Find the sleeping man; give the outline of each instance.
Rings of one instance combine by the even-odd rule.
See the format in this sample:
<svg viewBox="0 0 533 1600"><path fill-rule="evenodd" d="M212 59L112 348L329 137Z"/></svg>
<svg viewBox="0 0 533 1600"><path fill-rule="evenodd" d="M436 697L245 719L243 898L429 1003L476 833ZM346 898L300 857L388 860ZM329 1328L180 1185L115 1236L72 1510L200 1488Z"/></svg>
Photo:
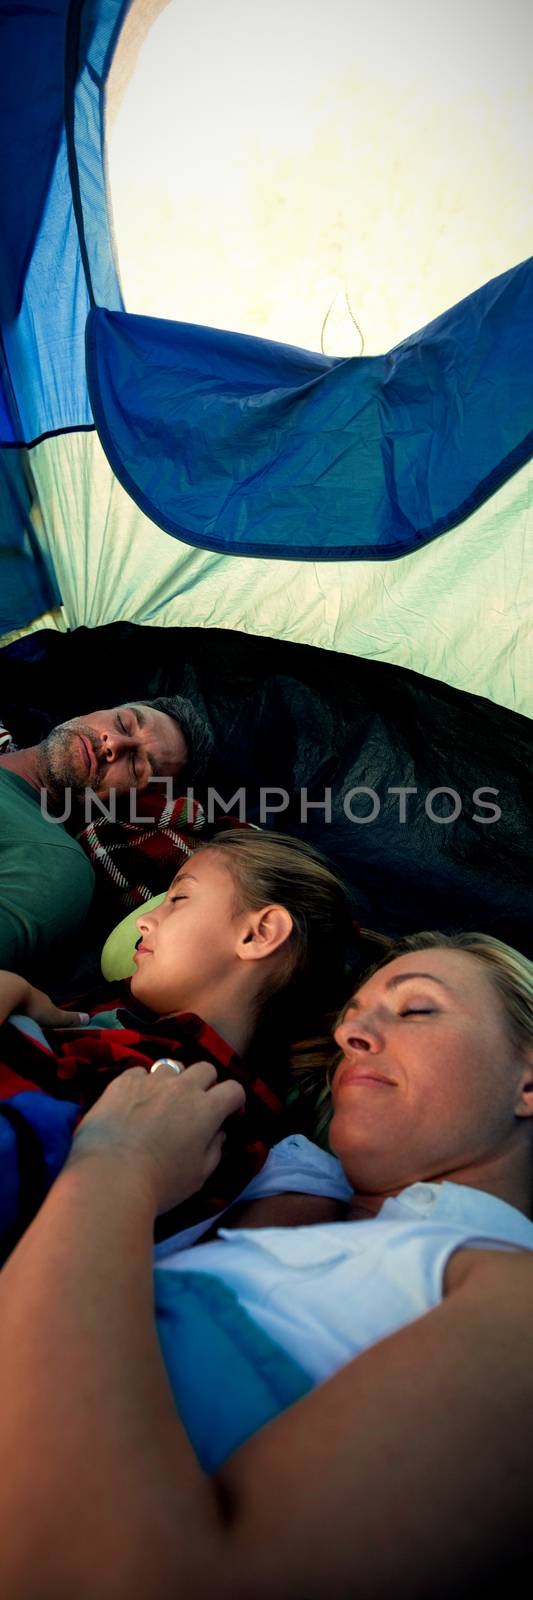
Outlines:
<svg viewBox="0 0 533 1600"><path fill-rule="evenodd" d="M94 884L93 869L80 845L63 824L90 790L100 799L146 789L154 777L183 778L188 784L201 772L211 751L211 730L189 701L176 695L95 711L59 724L36 746L0 756L0 967L27 975L41 971L50 959L83 925L90 905Z"/></svg>

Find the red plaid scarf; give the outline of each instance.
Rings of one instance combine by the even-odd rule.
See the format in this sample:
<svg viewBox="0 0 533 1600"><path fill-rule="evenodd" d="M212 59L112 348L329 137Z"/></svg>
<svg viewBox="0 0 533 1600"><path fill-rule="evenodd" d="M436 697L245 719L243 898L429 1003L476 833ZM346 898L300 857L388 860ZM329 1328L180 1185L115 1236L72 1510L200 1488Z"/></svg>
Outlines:
<svg viewBox="0 0 533 1600"><path fill-rule="evenodd" d="M98 888L112 899L118 913L124 914L144 904L153 896L168 889L171 879L202 841L198 836L205 824L205 815L199 803L184 796L168 802L160 790L155 794L148 792L135 796L135 811L141 820L132 822L119 818L114 822L104 816L96 817L77 836L93 867Z"/></svg>
<svg viewBox="0 0 533 1600"><path fill-rule="evenodd" d="M44 1045L7 1022L0 1030L0 1097L7 1101L31 1088L55 1099L78 1103L81 1115L96 1101L109 1082L131 1065L150 1067L159 1056L178 1058L186 1067L203 1058L215 1064L220 1082L235 1077L246 1089L246 1104L243 1113L232 1117L227 1126L223 1155L218 1168L199 1193L159 1219L155 1236L162 1238L219 1213L233 1201L261 1167L272 1144L281 1137L280 1120L283 1107L279 1094L236 1055L213 1029L193 1014L183 1013L171 1018L141 1020L128 1011L116 1011L121 1028L102 1027L63 1033L50 1029ZM110 1009L109 1001L93 1010L93 1016Z"/></svg>

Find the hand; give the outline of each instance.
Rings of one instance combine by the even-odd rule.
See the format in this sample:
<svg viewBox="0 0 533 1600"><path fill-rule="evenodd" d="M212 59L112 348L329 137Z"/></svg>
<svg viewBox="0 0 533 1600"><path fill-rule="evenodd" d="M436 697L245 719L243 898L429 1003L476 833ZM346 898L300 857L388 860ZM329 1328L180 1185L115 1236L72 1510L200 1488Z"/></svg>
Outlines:
<svg viewBox="0 0 533 1600"><path fill-rule="evenodd" d="M79 1027L90 1022L88 1013L69 1010L57 1007L49 996L28 984L28 993L25 1001L18 1009L45 1027L52 1028L58 1028Z"/></svg>
<svg viewBox="0 0 533 1600"><path fill-rule="evenodd" d="M58 1008L47 995L33 986L24 977L2 969L0 973L0 1021L4 1020L14 1011L24 1013L45 1027L69 1027L82 1025L89 1021L88 1014Z"/></svg>
<svg viewBox="0 0 533 1600"><path fill-rule="evenodd" d="M198 1192L220 1162L225 1135L222 1126L227 1117L241 1109L245 1101L244 1089L234 1079L218 1084L215 1066L200 1060L178 1076L171 1067L160 1066L154 1074L142 1068L129 1068L109 1085L97 1103L83 1119L75 1135L68 1164L72 1165L86 1156L109 1155L128 1162L138 1174L140 1184L147 1181L155 1215L164 1212Z"/></svg>

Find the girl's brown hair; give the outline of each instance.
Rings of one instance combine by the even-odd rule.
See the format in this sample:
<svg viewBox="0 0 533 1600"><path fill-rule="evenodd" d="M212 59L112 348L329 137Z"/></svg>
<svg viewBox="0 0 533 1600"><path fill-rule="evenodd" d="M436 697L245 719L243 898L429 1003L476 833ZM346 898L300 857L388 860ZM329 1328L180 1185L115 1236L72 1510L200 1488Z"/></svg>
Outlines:
<svg viewBox="0 0 533 1600"><path fill-rule="evenodd" d="M236 893L236 911L244 907L255 910L272 903L282 904L292 916L292 931L283 949L283 958L275 964L269 986L265 991L254 1051L272 1050L287 1065L289 1043L304 1033L326 1033L328 1017L346 1000L351 984L353 957L358 935L350 893L334 867L320 851L301 840L283 834L244 829L231 829L214 836L202 849L216 850L232 875ZM270 1063L269 1081L277 1062Z"/></svg>

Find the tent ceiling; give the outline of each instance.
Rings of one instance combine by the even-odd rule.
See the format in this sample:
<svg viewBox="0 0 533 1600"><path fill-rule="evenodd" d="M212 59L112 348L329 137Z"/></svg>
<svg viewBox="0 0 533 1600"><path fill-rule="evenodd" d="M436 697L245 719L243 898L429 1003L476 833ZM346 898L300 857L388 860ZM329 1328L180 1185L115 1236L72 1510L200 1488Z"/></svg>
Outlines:
<svg viewBox="0 0 533 1600"><path fill-rule="evenodd" d="M236 221L251 220L260 243L259 265L275 289L281 271L292 361L298 337L312 350L320 341L297 322L304 302L294 249L315 282L316 248L325 240L340 269L341 350L353 354L351 308L359 317L367 345L362 363L303 354L318 371L351 368L363 382L385 359L367 354L448 305L460 289L474 291L461 315L445 317L437 364L431 340L420 339L420 393L427 408L423 429L403 395L399 429L384 385L376 437L388 487L395 484L406 431L422 442L418 454L402 461L401 482L423 512L432 501L432 544L388 562L392 542L370 549L375 518L361 513L359 494L366 478L375 487L362 448L348 524L344 501L332 532L373 561L337 562L338 538L331 538L327 561L294 562L290 538L257 561L190 548L191 524L130 500L105 462L95 434L85 372L84 331L90 303L123 317L110 242L101 146L103 87L127 7L123 0L56 0L45 8L0 0L0 26L15 48L2 59L8 78L6 142L12 155L0 174L7 219L1 285L4 347L4 500L1 534L16 606L4 592L0 631L32 625L28 612L29 579L35 585L34 616L63 599L61 621L73 626L121 617L180 626L192 621L304 640L403 664L522 709L527 681L526 542L531 506L528 442L532 422L524 387L531 323L521 288L532 279L532 266L508 275L519 291L501 319L503 352L496 380L491 364L497 342L480 308L501 298L502 280L486 284L487 275L531 249L529 205L522 200L529 140L524 95L531 13L516 0L509 0L504 23L497 6L450 4L443 32L441 7L394 7L299 3L262 12L223 0L190 10L177 0L160 13L160 0L134 0L116 58L117 140L147 63L155 60L146 111L127 141L129 174L138 170L145 187L136 206L145 245L153 232L159 264L171 261L179 320L193 312L186 300L186 274L195 259L197 283L221 284L228 264L240 312L217 320L246 326L251 271L257 288L257 256L241 258ZM236 432L226 474L236 514L226 548L238 550L247 487L267 480L273 512L290 502L314 553L322 547L309 515L309 483L323 502L322 461L272 481L271 461L252 460L249 480L236 469L244 434ZM164 241L149 207L164 168L154 114L162 104L167 163L179 176L178 233ZM194 504L197 483L210 495L203 450L215 433L204 423L221 398L207 393L204 419L185 461L202 545L203 506ZM455 511L442 522L434 491L443 442L459 471ZM371 301L389 315L386 284L395 298L391 323L364 318L345 272L355 262ZM475 461L461 436L461 407L483 445L500 429L488 461ZM279 373L266 396L243 390L243 418L265 416L282 383ZM152 414L141 412L145 440L173 416L154 390ZM446 256L467 274L446 291L430 277L432 259L443 270ZM179 410L177 432L165 447L170 475L185 456ZM148 279L159 315L169 310L148 255ZM186 114L177 144L170 139L170 99ZM266 365L286 360L280 346L259 338ZM125 270L113 145L113 188L122 274ZM56 32L68 29L66 94ZM462 369L451 406L459 440L450 439L449 384ZM415 311L406 291L406 267L412 287L430 298ZM397 521L417 530L429 524L410 520L402 490ZM154 376L144 367L131 386L132 399ZM225 180L237 182L235 209L224 202ZM201 213L207 231L194 243L195 217ZM159 31L169 24L176 30L172 50ZM324 332L325 347L334 334L335 305ZM328 439L328 418L321 417L317 445ZM197 311L205 325L215 315L204 301ZM176 329L178 365L188 344ZM452 154L461 148L461 172L452 171ZM481 252L481 234L500 257ZM476 483L461 486L474 462ZM13 138L14 115L20 114L20 140ZM192 374L197 397L205 374ZM395 350L385 371L400 369ZM326 212L332 191L336 220Z"/></svg>
<svg viewBox="0 0 533 1600"><path fill-rule="evenodd" d="M529 0L424 0L280 0L250 7L249 0L170 0L139 47L139 30L147 18L146 5L132 7L110 80L110 178L123 289L127 310L246 332L319 351L323 321L332 307L323 338L326 354L358 355L362 344L349 307L365 337L365 354L381 354L487 281L533 253L533 216L531 201L533 10ZM132 45L140 51L132 72Z"/></svg>

